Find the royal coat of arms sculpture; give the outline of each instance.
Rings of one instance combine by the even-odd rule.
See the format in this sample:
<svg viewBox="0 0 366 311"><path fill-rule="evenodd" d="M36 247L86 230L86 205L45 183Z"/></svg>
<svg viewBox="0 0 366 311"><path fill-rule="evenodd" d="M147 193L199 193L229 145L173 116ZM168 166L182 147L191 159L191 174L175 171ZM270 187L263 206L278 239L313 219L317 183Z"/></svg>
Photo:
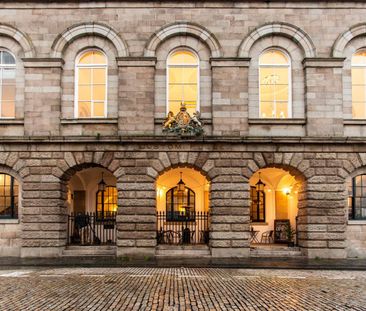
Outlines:
<svg viewBox="0 0 366 311"><path fill-rule="evenodd" d="M203 123L200 119L200 114L197 110L192 117L187 111L186 107L184 103L182 103L179 111L175 117L174 114L171 110L167 116L163 123L163 132L168 133L174 133L180 135L193 135L198 136L204 133L203 127Z"/></svg>

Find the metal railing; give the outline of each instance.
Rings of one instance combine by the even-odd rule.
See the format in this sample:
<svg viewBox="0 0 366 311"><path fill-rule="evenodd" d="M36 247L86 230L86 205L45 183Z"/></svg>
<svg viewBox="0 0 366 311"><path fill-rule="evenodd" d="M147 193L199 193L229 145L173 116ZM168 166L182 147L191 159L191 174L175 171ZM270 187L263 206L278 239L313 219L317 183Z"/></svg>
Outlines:
<svg viewBox="0 0 366 311"><path fill-rule="evenodd" d="M67 240L68 245L116 245L116 212L108 212L103 215L94 213L84 213L72 214L68 215L68 233L67 231L68 242Z"/></svg>
<svg viewBox="0 0 366 311"><path fill-rule="evenodd" d="M198 212L186 214L187 213L169 212L157 212L157 243L160 244L207 244L209 241L209 213L205 212Z"/></svg>

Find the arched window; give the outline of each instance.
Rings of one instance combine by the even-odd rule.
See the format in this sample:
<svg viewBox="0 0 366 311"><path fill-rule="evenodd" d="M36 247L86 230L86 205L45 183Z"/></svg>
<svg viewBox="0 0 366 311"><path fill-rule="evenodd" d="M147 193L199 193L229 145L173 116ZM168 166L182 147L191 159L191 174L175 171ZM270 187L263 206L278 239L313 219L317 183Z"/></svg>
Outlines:
<svg viewBox="0 0 366 311"><path fill-rule="evenodd" d="M16 86L16 67L15 58L8 51L4 50L0 50L0 118L15 118L15 108Z"/></svg>
<svg viewBox="0 0 366 311"><path fill-rule="evenodd" d="M112 186L107 186L104 191L100 190L97 191L96 198L96 206L97 218L99 219L101 218L113 216L114 213L117 212L118 207L117 194L117 188Z"/></svg>
<svg viewBox="0 0 366 311"><path fill-rule="evenodd" d="M356 220L366 219L366 174L361 174L351 179L348 185L348 199L349 215L349 219Z"/></svg>
<svg viewBox="0 0 366 311"><path fill-rule="evenodd" d="M166 205L167 219L172 221L177 220L187 220L194 219L195 215L195 193L190 188L186 187L182 194L178 191L178 187L172 187L166 194Z"/></svg>
<svg viewBox="0 0 366 311"><path fill-rule="evenodd" d="M75 73L76 71L75 102L75 118L90 118L107 117L107 58L104 53L98 50L89 50L82 53L77 59Z"/></svg>
<svg viewBox="0 0 366 311"><path fill-rule="evenodd" d="M0 173L0 218L18 218L18 198L19 186L17 180L13 177L4 173Z"/></svg>
<svg viewBox="0 0 366 311"><path fill-rule="evenodd" d="M289 58L285 53L279 50L271 49L261 54L259 58L259 99L260 103L259 116L261 118L290 118L292 113L291 110L291 66Z"/></svg>
<svg viewBox="0 0 366 311"><path fill-rule="evenodd" d="M353 118L357 118L364 119L366 118L366 51L364 50L358 52L353 55L352 60L352 112Z"/></svg>
<svg viewBox="0 0 366 311"><path fill-rule="evenodd" d="M167 114L170 110L175 114L179 112L181 104L185 104L188 112L192 115L194 112L199 111L199 60L196 54L188 50L177 50L170 54L167 60Z"/></svg>

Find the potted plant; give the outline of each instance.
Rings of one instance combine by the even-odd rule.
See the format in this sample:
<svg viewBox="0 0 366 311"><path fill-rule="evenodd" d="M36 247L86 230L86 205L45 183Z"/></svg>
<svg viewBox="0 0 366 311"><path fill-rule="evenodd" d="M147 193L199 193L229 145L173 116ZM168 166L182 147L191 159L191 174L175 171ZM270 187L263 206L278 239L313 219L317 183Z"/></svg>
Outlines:
<svg viewBox="0 0 366 311"><path fill-rule="evenodd" d="M288 223L286 227L286 234L288 242L288 247L294 247L294 239L293 241L294 236L296 233L296 231L292 228L290 223Z"/></svg>

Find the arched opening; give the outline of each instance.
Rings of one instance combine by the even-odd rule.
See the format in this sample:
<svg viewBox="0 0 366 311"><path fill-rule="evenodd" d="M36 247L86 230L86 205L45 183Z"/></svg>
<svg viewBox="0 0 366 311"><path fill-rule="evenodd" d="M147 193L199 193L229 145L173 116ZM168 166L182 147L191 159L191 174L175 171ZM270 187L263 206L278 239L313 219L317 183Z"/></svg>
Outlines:
<svg viewBox="0 0 366 311"><path fill-rule="evenodd" d="M116 183L116 179L112 173L105 169L100 167L93 167L77 171L69 180L67 184L67 198L66 203L68 214L68 244L85 245L112 245L116 243L116 216L118 205Z"/></svg>
<svg viewBox="0 0 366 311"><path fill-rule="evenodd" d="M158 177L156 184L157 198L156 196L157 220L157 234L158 244L207 244L209 239L209 198L210 184L207 178L199 172L191 168L184 167L171 169Z"/></svg>
<svg viewBox="0 0 366 311"><path fill-rule="evenodd" d="M297 244L297 219L298 211L299 191L301 187L301 182L287 170L280 168L269 167L257 171L250 179L250 197L251 203L250 207L251 221L251 246L269 245L273 246L277 245L293 245Z"/></svg>

